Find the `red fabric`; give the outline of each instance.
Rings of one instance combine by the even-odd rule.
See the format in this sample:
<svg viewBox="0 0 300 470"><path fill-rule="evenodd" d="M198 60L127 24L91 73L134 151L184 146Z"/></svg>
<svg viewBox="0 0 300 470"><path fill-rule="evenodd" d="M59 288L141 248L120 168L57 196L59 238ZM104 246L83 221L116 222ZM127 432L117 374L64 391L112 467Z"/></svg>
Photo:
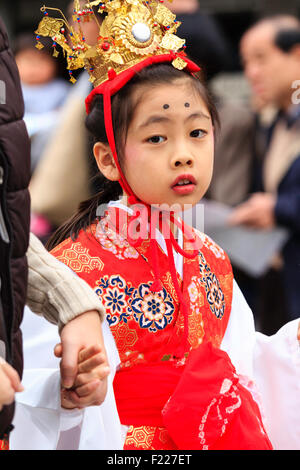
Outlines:
<svg viewBox="0 0 300 470"><path fill-rule="evenodd" d="M142 426L130 426L127 433L123 449L126 450L165 450L178 450L175 444L172 440L167 431L164 427Z"/></svg>
<svg viewBox="0 0 300 470"><path fill-rule="evenodd" d="M135 427L146 426L165 427L178 449L203 450L271 450L272 446L264 429L259 408L248 391L240 384L234 368L227 354L206 342L197 349L192 351L185 366L176 366L176 362L141 364L117 372L114 381L114 391L119 415L121 423Z"/></svg>
<svg viewBox="0 0 300 470"><path fill-rule="evenodd" d="M183 366L176 367L175 363L170 361L148 364L140 364L128 369L122 369L116 373L113 385L119 415L121 423L127 425L139 426L143 425L150 426L163 426L163 421L161 412L166 402L173 392L178 382L183 370Z"/></svg>
<svg viewBox="0 0 300 470"><path fill-rule="evenodd" d="M6 439L0 440L0 451L9 450L9 442L8 438L4 438Z"/></svg>
<svg viewBox="0 0 300 470"><path fill-rule="evenodd" d="M169 259L158 246L158 259L160 270L160 280L164 289L162 293L151 293L151 287L155 279L151 262L152 258L150 239L145 239L140 245L133 248L125 238L126 230L121 230L130 220L129 214L123 210L110 208L109 212L97 226L92 226L88 232L81 231L77 240L67 239L51 252L54 256L76 272L78 276L85 280L98 295L106 311L106 315L116 342L121 360L121 367L131 366L139 361L144 363L161 362L163 357L173 355L183 341L183 330L184 318L170 273ZM190 260L185 259L183 265L183 279L178 278L183 296L188 307L189 324L187 349L196 348L205 339L212 342L218 348L225 333L231 310L233 277L230 262L224 251L206 237L201 240L202 246L199 257ZM152 297L161 308L162 317L150 321L142 301ZM219 294L217 300L212 291L212 283L217 286ZM110 302L113 295L121 301L115 306ZM183 249L189 251L188 242L184 236Z"/></svg>
<svg viewBox="0 0 300 470"><path fill-rule="evenodd" d="M205 343L191 353L184 372L175 391L163 411L163 421L171 437L179 449L202 450L272 450L272 445L264 429L259 409L249 392L239 382L234 368L227 354L220 350L215 348L209 343Z"/></svg>

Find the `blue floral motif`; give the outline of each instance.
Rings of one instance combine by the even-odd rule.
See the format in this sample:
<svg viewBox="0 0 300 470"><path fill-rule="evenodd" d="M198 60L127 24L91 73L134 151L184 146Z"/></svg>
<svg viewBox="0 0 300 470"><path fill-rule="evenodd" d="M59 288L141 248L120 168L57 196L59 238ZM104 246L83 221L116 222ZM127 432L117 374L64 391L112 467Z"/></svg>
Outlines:
<svg viewBox="0 0 300 470"><path fill-rule="evenodd" d="M204 284L205 289L208 302L211 310L218 319L220 319L223 317L225 310L225 303L224 294L221 288L218 280L214 273L210 273L203 277L201 282Z"/></svg>
<svg viewBox="0 0 300 470"><path fill-rule="evenodd" d="M167 325L171 323L175 309L172 297L164 288L159 292L151 292L150 289L151 284L147 284L143 283L135 290L130 301L131 306L135 320L136 320L141 328L147 329L152 332L164 329Z"/></svg>
<svg viewBox="0 0 300 470"><path fill-rule="evenodd" d="M147 284L145 283L141 284L136 288L127 285L124 279L118 275L105 276L98 281L95 291L100 298L106 311L106 317L110 326L116 325L121 322L127 323L131 317L138 322L139 326L152 332L164 329L172 320L175 309L172 297L164 288L159 292L154 293L150 291L151 283Z"/></svg>
<svg viewBox="0 0 300 470"><path fill-rule="evenodd" d="M105 276L98 281L98 286L95 291L100 298L106 310L106 318L110 326L115 325L122 321L127 324L128 319L132 313L131 307L128 304L126 297L131 295L134 290L134 288L127 286L124 279L117 275L109 277Z"/></svg>
<svg viewBox="0 0 300 470"><path fill-rule="evenodd" d="M207 272L211 272L211 270L203 254L199 251L199 265L200 273L201 275L207 273Z"/></svg>
<svg viewBox="0 0 300 470"><path fill-rule="evenodd" d="M106 296L105 294L106 302L106 306L111 308L113 312L117 311L120 313L125 305L124 298L124 294L122 293L120 294L117 289L112 289L114 290L108 290Z"/></svg>
<svg viewBox="0 0 300 470"><path fill-rule="evenodd" d="M223 317L225 310L225 301L224 294L221 287L218 279L214 273L211 270L203 254L204 253L199 252L199 259L200 281L203 286L204 286L207 300L209 304L210 309L215 316L219 319Z"/></svg>

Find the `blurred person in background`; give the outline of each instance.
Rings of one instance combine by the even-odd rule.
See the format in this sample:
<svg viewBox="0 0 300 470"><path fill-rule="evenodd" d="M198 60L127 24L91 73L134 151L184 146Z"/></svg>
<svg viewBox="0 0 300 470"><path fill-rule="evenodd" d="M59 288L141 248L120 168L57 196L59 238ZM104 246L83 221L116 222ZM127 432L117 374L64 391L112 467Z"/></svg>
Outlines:
<svg viewBox="0 0 300 470"><path fill-rule="evenodd" d="M247 199L249 195L249 190L251 183L251 176L253 161L253 151L255 139L255 120L252 110L244 103L229 99L221 95L217 97L217 103L221 126L216 137L214 167L212 180L209 188L205 196L206 199L232 207L239 205Z"/></svg>
<svg viewBox="0 0 300 470"><path fill-rule="evenodd" d="M50 40L44 42L44 47L40 50L36 49L37 42L33 33L28 33L19 34L15 42L14 53L20 76L25 108L24 119L31 142L31 174L34 172L42 157L44 148L50 139L55 128L60 111L68 95L71 86L65 79L60 76L59 62L52 55L55 50ZM33 217L32 222L32 228L37 235L45 235L51 232L51 225L44 217Z"/></svg>
<svg viewBox="0 0 300 470"><path fill-rule="evenodd" d="M209 81L217 74L231 68L232 64L232 52L228 42L217 22L212 15L206 14L201 10L201 1L195 0L174 0L168 4L168 8L176 15L176 19L182 23L178 29L179 36L185 38L189 57L201 66L204 77Z"/></svg>
<svg viewBox="0 0 300 470"><path fill-rule="evenodd" d="M54 47L49 41L45 41L43 49L39 50L36 47L37 42L33 33L24 33L19 35L16 39L14 47L14 53L20 76L22 89L25 105L25 113L24 118L31 141L31 171L33 172L37 164L42 153L43 148L48 140L56 123L59 111L66 99L70 89L70 85L65 79L60 76L59 67L59 62L53 57Z"/></svg>
<svg viewBox="0 0 300 470"><path fill-rule="evenodd" d="M245 33L241 41L241 55L244 67L245 75L251 87L256 114L256 142L252 178L251 195L246 201L235 208L230 221L232 225L245 225L261 230L268 230L278 226L284 226L289 230L290 236L282 251L274 261L273 268L256 284L254 297L248 301L258 317L261 330L270 335L285 322L299 316L300 306L300 134L300 105L292 99L296 92L292 85L300 76L300 24L297 18L289 16L275 16L260 20ZM264 117L267 112L272 118L265 122ZM246 278L244 282L248 283L252 281Z"/></svg>

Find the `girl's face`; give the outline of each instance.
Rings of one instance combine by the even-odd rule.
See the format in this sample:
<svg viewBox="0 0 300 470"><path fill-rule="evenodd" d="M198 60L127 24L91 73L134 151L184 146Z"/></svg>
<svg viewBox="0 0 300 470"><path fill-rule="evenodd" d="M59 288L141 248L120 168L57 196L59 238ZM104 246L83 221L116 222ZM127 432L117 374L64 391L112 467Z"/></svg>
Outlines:
<svg viewBox="0 0 300 470"><path fill-rule="evenodd" d="M203 197L211 181L213 166L214 142L213 127L210 114L203 100L193 88L188 78L184 78L175 81L170 84L163 84L152 87L146 86L140 86L134 91L133 100L136 105L134 115L129 127L125 145L124 160L124 175L135 195L144 202L150 204L162 204L170 206L179 205L182 210L186 209L185 205L194 205Z"/></svg>

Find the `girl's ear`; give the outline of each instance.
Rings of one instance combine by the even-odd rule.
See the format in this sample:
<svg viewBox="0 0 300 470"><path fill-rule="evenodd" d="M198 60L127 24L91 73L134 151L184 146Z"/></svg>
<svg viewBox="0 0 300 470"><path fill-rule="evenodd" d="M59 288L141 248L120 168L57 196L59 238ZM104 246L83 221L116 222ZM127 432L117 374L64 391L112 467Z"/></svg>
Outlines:
<svg viewBox="0 0 300 470"><path fill-rule="evenodd" d="M119 180L121 176L119 171L116 165L111 151L109 145L101 142L97 142L94 146L93 150L97 165L100 171L107 179L111 181L115 181Z"/></svg>

